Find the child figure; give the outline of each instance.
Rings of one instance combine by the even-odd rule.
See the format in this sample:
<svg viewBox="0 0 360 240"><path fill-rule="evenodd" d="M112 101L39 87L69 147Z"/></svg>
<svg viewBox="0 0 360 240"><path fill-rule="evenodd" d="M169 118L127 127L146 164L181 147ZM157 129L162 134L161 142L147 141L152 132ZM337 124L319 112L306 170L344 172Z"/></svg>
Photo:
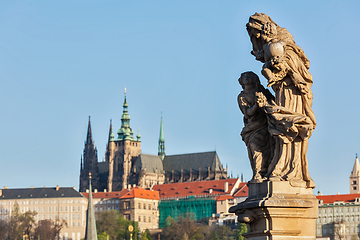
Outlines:
<svg viewBox="0 0 360 240"><path fill-rule="evenodd" d="M266 179L265 176L267 173L268 167L272 157L272 138L268 130L268 124L267 117L263 109L264 106L274 98L270 91L264 88L260 83L259 77L252 71L242 73L238 81L244 90L238 95L238 104L240 109L244 115L244 127L241 133L242 139L247 146L249 159L253 172L253 176L250 183L259 183Z"/></svg>

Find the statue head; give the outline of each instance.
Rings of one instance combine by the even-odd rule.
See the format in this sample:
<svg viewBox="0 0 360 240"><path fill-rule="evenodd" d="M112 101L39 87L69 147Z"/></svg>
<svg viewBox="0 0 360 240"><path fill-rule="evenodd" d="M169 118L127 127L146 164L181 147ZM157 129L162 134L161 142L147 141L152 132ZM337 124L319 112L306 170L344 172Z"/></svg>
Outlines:
<svg viewBox="0 0 360 240"><path fill-rule="evenodd" d="M261 84L260 81L259 77L255 73L251 71L247 71L247 72L242 73L239 79L238 80L240 85L244 88L244 86L250 84L254 85L254 86L257 90Z"/></svg>
<svg viewBox="0 0 360 240"><path fill-rule="evenodd" d="M277 28L275 24L271 22L267 22L262 26L261 35L263 39L272 39L276 37L277 33Z"/></svg>

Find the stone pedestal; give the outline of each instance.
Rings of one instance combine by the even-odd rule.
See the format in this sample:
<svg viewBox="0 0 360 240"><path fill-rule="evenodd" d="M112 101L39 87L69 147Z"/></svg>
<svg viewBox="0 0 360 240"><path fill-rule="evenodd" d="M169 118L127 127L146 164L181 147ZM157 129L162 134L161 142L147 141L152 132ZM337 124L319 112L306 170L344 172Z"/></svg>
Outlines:
<svg viewBox="0 0 360 240"><path fill-rule="evenodd" d="M316 239L316 220L318 216L318 202L316 198L313 194L311 188L293 187L286 181L279 181L275 182L266 182L249 184L249 197L243 202L229 209L229 211L238 215L238 221L248 224L248 232L242 235L248 240L276 240L278 239L285 240L305 239L309 240Z"/></svg>

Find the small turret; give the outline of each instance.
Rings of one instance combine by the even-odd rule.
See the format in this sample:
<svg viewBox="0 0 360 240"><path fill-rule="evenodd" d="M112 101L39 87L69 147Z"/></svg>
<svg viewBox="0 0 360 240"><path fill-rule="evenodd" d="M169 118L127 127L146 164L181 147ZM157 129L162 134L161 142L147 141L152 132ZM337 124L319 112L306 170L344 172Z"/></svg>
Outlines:
<svg viewBox="0 0 360 240"><path fill-rule="evenodd" d="M110 122L109 135L109 141L108 139L109 142L114 140L114 137L112 125L112 121L110 118Z"/></svg>
<svg viewBox="0 0 360 240"><path fill-rule="evenodd" d="M162 160L164 160L165 154L165 142L163 130L163 124L162 117L161 115L160 131L158 147L158 154Z"/></svg>
<svg viewBox="0 0 360 240"><path fill-rule="evenodd" d="M138 129L138 133L136 137L137 137L137 141L140 142L141 141L141 137L139 127Z"/></svg>

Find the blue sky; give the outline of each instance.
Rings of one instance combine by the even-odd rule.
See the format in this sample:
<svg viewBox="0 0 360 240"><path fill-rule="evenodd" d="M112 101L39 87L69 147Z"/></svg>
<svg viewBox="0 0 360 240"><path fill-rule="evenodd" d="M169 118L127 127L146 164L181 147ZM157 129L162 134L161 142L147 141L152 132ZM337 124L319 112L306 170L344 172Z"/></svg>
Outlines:
<svg viewBox="0 0 360 240"><path fill-rule="evenodd" d="M91 115L93 138L98 149L99 161L103 160L110 122L112 118L115 133L119 129L124 92L126 86L132 127L135 133L140 128L143 153L156 154L161 112L163 116L167 155L216 150L222 162L227 165L234 176L243 173L246 180L251 179L251 170L245 146L239 135L242 128L242 115L237 106L236 98L241 89L236 80L242 72L251 70L261 75L261 82L267 83L260 73L262 64L250 54L251 44L245 28L249 16L257 12L265 12L279 25L288 29L311 62L310 68L314 81L313 89L314 99L313 106L318 125L310 140L308 155L310 172L317 186L315 192L319 190L324 194L349 193L349 179L356 153L360 152L359 131L359 63L360 50L358 46L360 16L358 12L360 4L356 1L288 1L56 1L0 1L0 186L17 187L44 186L78 186L80 160L86 135L88 116Z"/></svg>

